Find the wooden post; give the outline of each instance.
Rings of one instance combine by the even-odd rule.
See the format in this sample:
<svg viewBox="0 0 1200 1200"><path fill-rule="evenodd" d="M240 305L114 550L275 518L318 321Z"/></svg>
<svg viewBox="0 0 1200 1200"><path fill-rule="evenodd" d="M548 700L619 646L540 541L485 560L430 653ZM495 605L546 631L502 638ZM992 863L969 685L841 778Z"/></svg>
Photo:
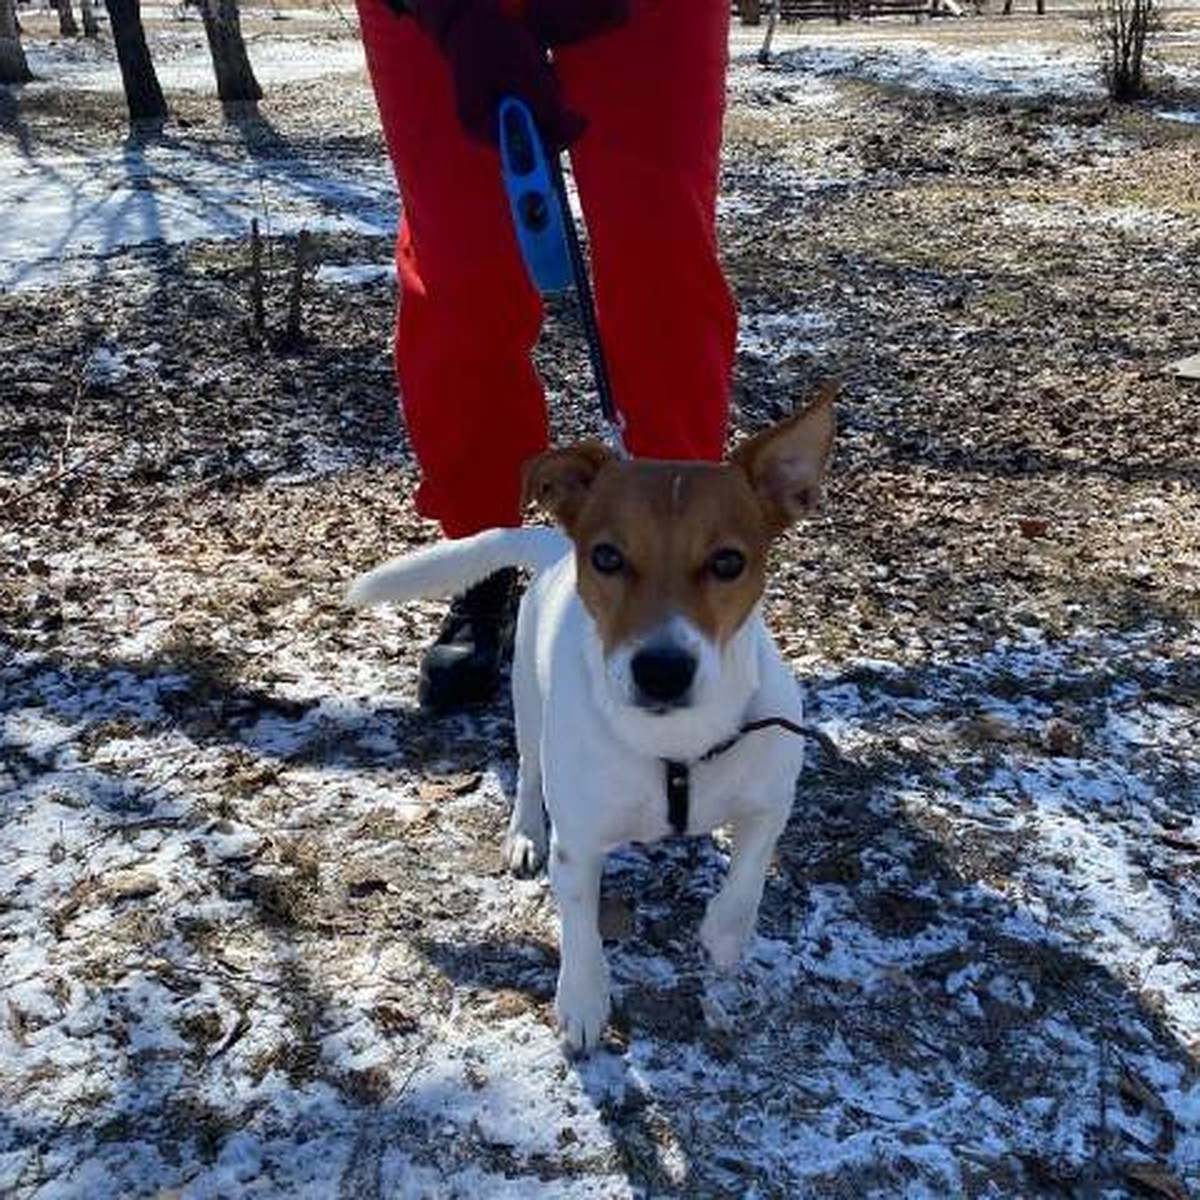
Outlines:
<svg viewBox="0 0 1200 1200"><path fill-rule="evenodd" d="M251 293L252 327L255 336L261 344L265 337L265 317L262 260L262 245L258 221L255 217L251 223Z"/></svg>
<svg viewBox="0 0 1200 1200"><path fill-rule="evenodd" d="M294 265L289 293L288 311L285 338L288 344L294 345L300 340L302 324L302 314L301 307L304 276L308 261L310 245L310 232L303 228L298 235Z"/></svg>

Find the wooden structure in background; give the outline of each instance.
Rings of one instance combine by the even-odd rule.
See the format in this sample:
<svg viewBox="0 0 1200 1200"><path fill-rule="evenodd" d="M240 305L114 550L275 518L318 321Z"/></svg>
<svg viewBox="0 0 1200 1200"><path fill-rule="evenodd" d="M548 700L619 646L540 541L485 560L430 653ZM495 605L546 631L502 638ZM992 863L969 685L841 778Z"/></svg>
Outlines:
<svg viewBox="0 0 1200 1200"><path fill-rule="evenodd" d="M842 21L900 15L919 16L934 13L938 7L936 0L778 0L778 19L783 21L824 20ZM772 0L734 0L734 11L744 25L757 25L771 12Z"/></svg>

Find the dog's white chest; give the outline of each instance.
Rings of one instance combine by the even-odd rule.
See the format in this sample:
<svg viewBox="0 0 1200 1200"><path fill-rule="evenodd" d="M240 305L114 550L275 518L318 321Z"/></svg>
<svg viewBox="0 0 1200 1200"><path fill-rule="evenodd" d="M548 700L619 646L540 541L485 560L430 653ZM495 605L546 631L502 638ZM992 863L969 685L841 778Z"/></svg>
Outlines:
<svg viewBox="0 0 1200 1200"><path fill-rule="evenodd" d="M794 735L754 731L711 760L686 764L686 825L682 831L672 827L667 760L631 756L618 741L601 735L587 748L577 745L571 758L558 758L558 770L551 766L546 798L552 822L565 833L582 835L588 842L608 850L627 842L653 842L680 831L690 836L705 834L744 815L779 804L793 789L803 761L803 745Z"/></svg>

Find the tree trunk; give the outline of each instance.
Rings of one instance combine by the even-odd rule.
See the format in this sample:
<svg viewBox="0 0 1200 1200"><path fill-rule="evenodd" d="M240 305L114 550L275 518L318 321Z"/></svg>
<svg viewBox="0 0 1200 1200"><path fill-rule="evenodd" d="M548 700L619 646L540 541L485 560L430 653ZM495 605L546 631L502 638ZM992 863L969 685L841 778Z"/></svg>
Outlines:
<svg viewBox="0 0 1200 1200"><path fill-rule="evenodd" d="M770 0L768 25L763 44L758 53L758 61L760 65L767 66L770 62L772 42L780 15L781 0Z"/></svg>
<svg viewBox="0 0 1200 1200"><path fill-rule="evenodd" d="M262 98L262 91L256 79L249 60L240 26L240 18L237 0L200 0L200 6L215 73L219 97L223 103L255 103Z"/></svg>
<svg viewBox="0 0 1200 1200"><path fill-rule="evenodd" d="M139 0L106 0L129 113L132 120L163 120L168 114L167 107L148 48L140 14Z"/></svg>
<svg viewBox="0 0 1200 1200"><path fill-rule="evenodd" d="M84 36L88 38L99 38L99 26L95 12L93 0L80 0L80 7Z"/></svg>
<svg viewBox="0 0 1200 1200"><path fill-rule="evenodd" d="M80 30L74 15L71 0L54 0L59 19L59 30L62 37L78 38Z"/></svg>
<svg viewBox="0 0 1200 1200"><path fill-rule="evenodd" d="M28 82L34 78L29 68L21 42L16 15L15 0L0 0L0 84L11 84Z"/></svg>
<svg viewBox="0 0 1200 1200"><path fill-rule="evenodd" d="M739 0L738 9L742 26L758 26L761 22L761 0Z"/></svg>

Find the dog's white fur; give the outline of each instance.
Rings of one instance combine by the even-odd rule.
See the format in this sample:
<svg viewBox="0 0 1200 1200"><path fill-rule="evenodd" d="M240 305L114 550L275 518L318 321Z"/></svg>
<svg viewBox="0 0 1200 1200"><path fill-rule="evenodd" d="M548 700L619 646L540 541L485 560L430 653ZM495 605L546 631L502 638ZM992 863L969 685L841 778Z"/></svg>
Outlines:
<svg viewBox="0 0 1200 1200"><path fill-rule="evenodd" d="M727 824L733 827L734 848L728 877L708 907L699 931L702 942L718 969L738 963L755 926L770 855L788 817L804 755L803 739L778 729L752 732L707 762L702 756L756 718L803 719L800 689L755 608L720 648L681 616L639 640L640 646L664 637L692 651L698 666L687 704L659 712L634 703L630 660L638 645L624 645L606 654L597 627L577 591L575 545L556 529L492 529L471 538L442 542L381 566L357 580L346 598L354 606L458 592L504 566L526 565L536 574L519 607L512 677L520 765L517 794L503 853L513 870L530 873L548 856L549 876L561 919L561 965L555 1007L569 1048L584 1051L599 1040L610 1006L609 976L598 926L600 881L606 853L626 842L653 842L670 833L664 759L688 761L691 774L687 835L700 835Z"/></svg>

